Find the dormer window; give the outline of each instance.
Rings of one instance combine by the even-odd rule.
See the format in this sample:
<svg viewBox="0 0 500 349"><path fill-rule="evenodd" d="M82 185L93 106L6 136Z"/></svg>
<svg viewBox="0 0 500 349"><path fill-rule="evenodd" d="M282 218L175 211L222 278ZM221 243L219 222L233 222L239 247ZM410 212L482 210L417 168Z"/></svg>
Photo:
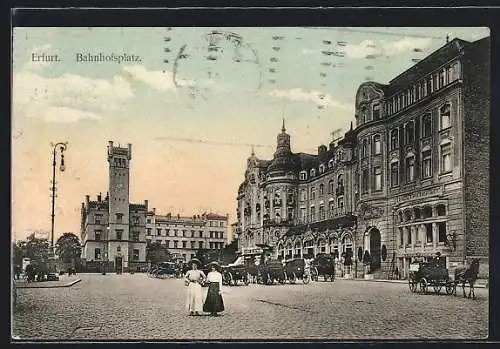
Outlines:
<svg viewBox="0 0 500 349"><path fill-rule="evenodd" d="M324 164L321 164L319 167L319 173L321 174L325 172L325 168Z"/></svg>
<svg viewBox="0 0 500 349"><path fill-rule="evenodd" d="M451 125L451 110L450 105L451 104L447 103L446 104L442 106L439 110L440 122L440 129L442 130L450 127Z"/></svg>
<svg viewBox="0 0 500 349"><path fill-rule="evenodd" d="M332 158L330 161L329 159L328 166L329 169L333 168L333 164L334 160Z"/></svg>
<svg viewBox="0 0 500 349"><path fill-rule="evenodd" d="M316 170L315 169L311 169L310 171L310 175L311 177L315 177L316 173Z"/></svg>
<svg viewBox="0 0 500 349"><path fill-rule="evenodd" d="M380 109L380 105L379 104L375 104L373 107L373 119L375 120L379 120L381 117Z"/></svg>
<svg viewBox="0 0 500 349"><path fill-rule="evenodd" d="M306 180L307 178L307 172L305 171L301 171L299 174L299 179L302 180Z"/></svg>

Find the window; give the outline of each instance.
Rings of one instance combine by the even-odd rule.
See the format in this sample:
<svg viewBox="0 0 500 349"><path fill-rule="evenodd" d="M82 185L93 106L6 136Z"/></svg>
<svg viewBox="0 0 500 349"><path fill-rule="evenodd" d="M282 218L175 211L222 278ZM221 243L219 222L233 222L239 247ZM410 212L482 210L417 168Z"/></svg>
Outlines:
<svg viewBox="0 0 500 349"><path fill-rule="evenodd" d="M178 237L176 236L178 236L177 233L178 232L177 229L174 229L174 236Z"/></svg>
<svg viewBox="0 0 500 349"><path fill-rule="evenodd" d="M311 200L314 200L315 198L315 188L313 185L310 190Z"/></svg>
<svg viewBox="0 0 500 349"><path fill-rule="evenodd" d="M139 232L132 232L131 240L135 242L138 242L139 240Z"/></svg>
<svg viewBox="0 0 500 349"><path fill-rule="evenodd" d="M134 224L138 225L139 223L140 225L140 218L138 216L134 216L133 220L134 218Z"/></svg>
<svg viewBox="0 0 500 349"><path fill-rule="evenodd" d="M133 249L133 253L132 258L133 261L139 261L139 249Z"/></svg>
<svg viewBox="0 0 500 349"><path fill-rule="evenodd" d="M117 213L116 216L116 221L117 223L121 223L122 222L123 214L119 213Z"/></svg>
<svg viewBox="0 0 500 349"><path fill-rule="evenodd" d="M325 169L325 167L322 163L319 167L319 172L320 174L324 173Z"/></svg>
<svg viewBox="0 0 500 349"><path fill-rule="evenodd" d="M379 135L375 135L374 138L374 148L373 146L374 153L375 155L380 154L381 154L381 136Z"/></svg>
<svg viewBox="0 0 500 349"><path fill-rule="evenodd" d="M343 212L344 205L344 201L343 197L339 197L337 200L337 206L340 212Z"/></svg>
<svg viewBox="0 0 500 349"><path fill-rule="evenodd" d="M446 226L446 222L439 222L437 223L438 229L438 242L443 243L447 240Z"/></svg>
<svg viewBox="0 0 500 349"><path fill-rule="evenodd" d="M147 228L147 235L150 236L152 232L152 229L151 228Z"/></svg>
<svg viewBox="0 0 500 349"><path fill-rule="evenodd" d="M440 121L440 129L442 130L451 127L451 110L449 102L439 109Z"/></svg>
<svg viewBox="0 0 500 349"><path fill-rule="evenodd" d="M361 109L361 122L364 123L367 121L367 110L365 106L364 105Z"/></svg>
<svg viewBox="0 0 500 349"><path fill-rule="evenodd" d="M220 222L220 227L224 227L224 222Z"/></svg>
<svg viewBox="0 0 500 349"><path fill-rule="evenodd" d="M329 207L330 217L334 217L335 206L335 202L334 201L330 201L329 203Z"/></svg>
<svg viewBox="0 0 500 349"><path fill-rule="evenodd" d="M413 156L406 158L406 179L408 183L414 181L414 175L415 161Z"/></svg>
<svg viewBox="0 0 500 349"><path fill-rule="evenodd" d="M96 214L95 217L95 223L96 225L100 225L101 223L102 215L100 214Z"/></svg>
<svg viewBox="0 0 500 349"><path fill-rule="evenodd" d="M116 239L118 240L122 240L122 238L123 230L116 230Z"/></svg>
<svg viewBox="0 0 500 349"><path fill-rule="evenodd" d="M149 225L152 221L151 220L151 218L147 218L147 222Z"/></svg>
<svg viewBox="0 0 500 349"><path fill-rule="evenodd" d="M362 193L367 193L368 191L368 179L369 173L368 169L366 169L362 171L362 189L361 187Z"/></svg>
<svg viewBox="0 0 500 349"><path fill-rule="evenodd" d="M432 123L431 114L429 113L425 113L422 119L422 136L423 138L430 137L432 132Z"/></svg>
<svg viewBox="0 0 500 349"><path fill-rule="evenodd" d="M425 86L425 96L428 96L432 91L432 78L430 77L426 79Z"/></svg>
<svg viewBox="0 0 500 349"><path fill-rule="evenodd" d="M379 167L375 167L374 170L374 190L382 190L382 179L381 168Z"/></svg>
<svg viewBox="0 0 500 349"><path fill-rule="evenodd" d="M300 172L299 177L300 180L306 180L307 174L305 171L301 171L303 172Z"/></svg>
<svg viewBox="0 0 500 349"><path fill-rule="evenodd" d="M411 246L412 242L412 239L411 228L408 227L407 230L407 240L408 244L410 244Z"/></svg>
<svg viewBox="0 0 500 349"><path fill-rule="evenodd" d="M441 145L441 172L444 173L450 172L452 168L451 149L451 143L446 143L448 144Z"/></svg>
<svg viewBox="0 0 500 349"><path fill-rule="evenodd" d="M211 250L212 249L214 248L214 243L213 242L209 242L209 246Z"/></svg>
<svg viewBox="0 0 500 349"><path fill-rule="evenodd" d="M95 231L95 240L97 241L101 241L102 237L102 231Z"/></svg>
<svg viewBox="0 0 500 349"><path fill-rule="evenodd" d="M414 141L414 124L412 120L405 125L405 144L412 144Z"/></svg>
<svg viewBox="0 0 500 349"><path fill-rule="evenodd" d="M333 193L334 191L334 182L335 181L331 180L329 182L329 193Z"/></svg>
<svg viewBox="0 0 500 349"><path fill-rule="evenodd" d="M157 230L157 236L161 236L161 230L163 229L159 228Z"/></svg>
<svg viewBox="0 0 500 349"><path fill-rule="evenodd" d="M213 238L213 231L210 231L209 233L209 237L212 238Z"/></svg>
<svg viewBox="0 0 500 349"><path fill-rule="evenodd" d="M97 260L101 259L101 249L99 248L95 248L94 251L94 259Z"/></svg>
<svg viewBox="0 0 500 349"><path fill-rule="evenodd" d="M375 104L373 107L373 119L376 120L377 120L381 118L380 111L380 106L379 104Z"/></svg>
<svg viewBox="0 0 500 349"><path fill-rule="evenodd" d="M441 88L445 86L446 84L445 76L446 74L446 70L444 69L440 71L439 76L439 88Z"/></svg>
<svg viewBox="0 0 500 349"><path fill-rule="evenodd" d="M398 131L399 133L399 129L397 128L390 131L390 150L394 150L398 148L399 146L398 142L399 138Z"/></svg>
<svg viewBox="0 0 500 349"><path fill-rule="evenodd" d="M325 185L321 184L319 186L319 194L320 196L324 195L324 186Z"/></svg>
<svg viewBox="0 0 500 349"><path fill-rule="evenodd" d="M182 230L182 237L186 237L186 230Z"/></svg>
<svg viewBox="0 0 500 349"><path fill-rule="evenodd" d="M400 246L403 246L404 244L404 232L402 228L398 228L399 232L400 242Z"/></svg>
<svg viewBox="0 0 500 349"><path fill-rule="evenodd" d="M203 231L199 231L199 237L202 238L203 236Z"/></svg>
<svg viewBox="0 0 500 349"><path fill-rule="evenodd" d="M453 69L450 65L448 68L447 66L446 73L446 79L448 84L450 83L454 80L453 77Z"/></svg>
<svg viewBox="0 0 500 349"><path fill-rule="evenodd" d="M432 91L436 91L439 87L438 86L438 74L436 73L437 74L432 74Z"/></svg>
<svg viewBox="0 0 500 349"><path fill-rule="evenodd" d="M199 242L199 249L202 249L203 247L203 241L199 241L198 244Z"/></svg>
<svg viewBox="0 0 500 349"><path fill-rule="evenodd" d="M193 230L191 230L191 237L195 237L195 231Z"/></svg>
<svg viewBox="0 0 500 349"><path fill-rule="evenodd" d="M446 209L445 205L441 204L436 207L437 215L440 216L445 216L446 214Z"/></svg>
<svg viewBox="0 0 500 349"><path fill-rule="evenodd" d="M368 140L366 139L364 139L362 145L362 157L364 158L368 156Z"/></svg>
<svg viewBox="0 0 500 349"><path fill-rule="evenodd" d="M432 167L431 154L431 150L427 150L422 152L422 178L428 178L432 177Z"/></svg>
<svg viewBox="0 0 500 349"><path fill-rule="evenodd" d="M119 254L121 251L121 246L117 246L116 250Z"/></svg>
<svg viewBox="0 0 500 349"><path fill-rule="evenodd" d="M304 208L302 208L300 209L301 213L301 222L306 222L307 220L306 213L306 209Z"/></svg>
<svg viewBox="0 0 500 349"><path fill-rule="evenodd" d="M325 212L324 205L320 205L319 208L319 215L320 220L324 220L325 218Z"/></svg>
<svg viewBox="0 0 500 349"><path fill-rule="evenodd" d="M185 248L187 247L187 241L182 241L182 247Z"/></svg>
<svg viewBox="0 0 500 349"><path fill-rule="evenodd" d="M315 169L311 169L310 172L310 176L313 177L316 175L316 170Z"/></svg>
<svg viewBox="0 0 500 349"><path fill-rule="evenodd" d="M433 241L433 239L432 224L430 223L426 224L425 223L426 237L426 242L428 243L432 243Z"/></svg>
<svg viewBox="0 0 500 349"><path fill-rule="evenodd" d="M399 185L399 162L395 161L397 162L393 162L390 164L391 174L391 186L394 187Z"/></svg>
<svg viewBox="0 0 500 349"><path fill-rule="evenodd" d="M314 222L316 219L316 211L314 206L311 206L310 210L311 214L310 213L311 218L311 222Z"/></svg>
<svg viewBox="0 0 500 349"><path fill-rule="evenodd" d="M173 241L174 245L174 248L178 248L178 241L176 240Z"/></svg>
<svg viewBox="0 0 500 349"><path fill-rule="evenodd" d="M328 163L328 167L329 169L333 168L333 164L334 160L332 159L330 159Z"/></svg>

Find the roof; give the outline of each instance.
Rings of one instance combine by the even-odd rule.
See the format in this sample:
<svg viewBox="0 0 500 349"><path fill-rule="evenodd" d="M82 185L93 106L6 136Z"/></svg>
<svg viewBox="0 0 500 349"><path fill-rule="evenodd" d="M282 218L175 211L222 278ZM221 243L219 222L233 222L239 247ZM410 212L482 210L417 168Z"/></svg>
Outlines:
<svg viewBox="0 0 500 349"><path fill-rule="evenodd" d="M229 218L226 216L220 215L213 213L206 213L205 216L206 219L211 220L223 220L225 221Z"/></svg>
<svg viewBox="0 0 500 349"><path fill-rule="evenodd" d="M463 47L467 46L470 42L456 38L455 38L410 68L400 74L390 81L386 88L386 96L388 97L408 87L412 83L414 83L421 78L435 70L461 53Z"/></svg>
<svg viewBox="0 0 500 349"><path fill-rule="evenodd" d="M132 210L145 210L147 209L145 205L146 204L138 204L130 203L129 206L129 211Z"/></svg>
<svg viewBox="0 0 500 349"><path fill-rule="evenodd" d="M91 208L108 208L108 201L89 201L88 203L88 207Z"/></svg>

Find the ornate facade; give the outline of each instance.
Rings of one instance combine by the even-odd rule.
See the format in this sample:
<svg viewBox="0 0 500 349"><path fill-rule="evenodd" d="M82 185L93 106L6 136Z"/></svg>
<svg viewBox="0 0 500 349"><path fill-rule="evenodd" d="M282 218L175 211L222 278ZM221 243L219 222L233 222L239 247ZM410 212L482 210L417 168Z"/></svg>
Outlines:
<svg viewBox="0 0 500 349"><path fill-rule="evenodd" d="M489 194L489 37L470 43L456 38L386 84L365 82L358 88L355 105L355 128L348 131L339 143L318 147L318 154L291 153L290 138L283 129L272 161L258 160L254 154L248 159L245 180L238 190L238 230L241 247L251 247L261 243L273 246L278 256L285 259L325 252L353 258L345 273L359 277L369 270L377 278L393 277L397 268L398 275L407 276L409 265L413 260L431 258L439 252L448 267L459 264L466 258L477 257L481 259L481 274L488 273Z"/></svg>

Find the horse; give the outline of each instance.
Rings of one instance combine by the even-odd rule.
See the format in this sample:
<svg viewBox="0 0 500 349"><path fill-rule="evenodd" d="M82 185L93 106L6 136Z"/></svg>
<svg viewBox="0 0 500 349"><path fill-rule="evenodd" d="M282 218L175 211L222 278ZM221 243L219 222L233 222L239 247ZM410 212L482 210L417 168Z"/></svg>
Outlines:
<svg viewBox="0 0 500 349"><path fill-rule="evenodd" d="M455 269L455 282L462 285L463 293L464 297L466 297L465 288L465 284L468 283L469 285L469 291L468 298L470 298L475 299L474 288L474 284L477 278L479 271L479 258L473 258L470 265L460 268ZM456 287L455 289L455 296L456 294Z"/></svg>

